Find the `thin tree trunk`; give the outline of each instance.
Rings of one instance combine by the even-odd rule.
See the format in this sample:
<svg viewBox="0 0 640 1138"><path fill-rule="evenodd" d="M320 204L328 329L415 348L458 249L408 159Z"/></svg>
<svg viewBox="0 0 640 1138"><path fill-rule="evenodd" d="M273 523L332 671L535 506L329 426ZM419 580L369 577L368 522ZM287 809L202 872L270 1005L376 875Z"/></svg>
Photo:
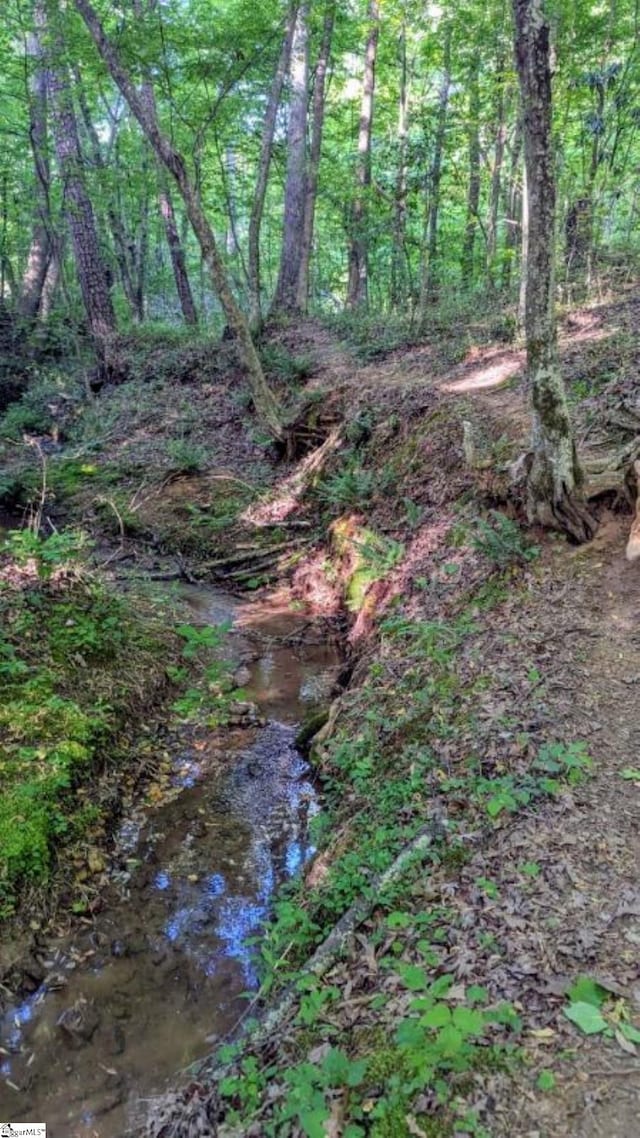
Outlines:
<svg viewBox="0 0 640 1138"><path fill-rule="evenodd" d="M468 150L469 176L467 198L467 213L461 263L463 285L473 284L474 268L474 258L480 196L480 136L479 132L480 104L479 77L479 55L476 55L469 77L469 105Z"/></svg>
<svg viewBox="0 0 640 1138"><path fill-rule="evenodd" d="M248 246L248 265L250 304L250 323L253 330L258 331L262 320L261 305L260 233L272 156L277 114L285 78L288 70L299 4L293 1L289 6L286 28L279 58L271 86L264 119L257 177L249 223Z"/></svg>
<svg viewBox="0 0 640 1138"><path fill-rule="evenodd" d="M108 374L108 340L116 329L115 315L109 290L107 270L101 254L94 211L86 188L83 157L81 151L76 117L71 92L70 81L64 57L62 40L55 23L59 9L53 0L49 0L47 11L47 55L48 89L52 115L52 129L58 166L64 185L66 207L65 212L71 236L76 268L89 328L95 343L100 369L104 376Z"/></svg>
<svg viewBox="0 0 640 1138"><path fill-rule="evenodd" d="M438 108L433 156L428 178L428 207L426 217L426 244L423 250L421 274L419 317L421 324L425 319L429 302L436 294L438 283L438 227L442 170L449 100L452 80L451 71L452 23L447 23L444 32L443 65L442 76L438 100Z"/></svg>
<svg viewBox="0 0 640 1138"><path fill-rule="evenodd" d="M391 274L391 300L394 307L405 303L407 291L406 252L407 180L407 145L409 97L406 26L403 22L400 39L400 83L398 117L398 157L394 203L393 244Z"/></svg>
<svg viewBox="0 0 640 1138"><path fill-rule="evenodd" d="M76 7L84 21L105 64L157 155L174 179L184 202L194 232L198 241L214 290L218 297L228 324L237 341L240 355L246 371L257 413L274 438L281 439L283 435L280 408L265 379L261 363L252 340L248 324L232 293L212 228L204 211L200 197L188 173L183 159L170 140L160 129L156 117L138 91L121 61L117 51L105 34L98 16L89 0L75 0Z"/></svg>
<svg viewBox="0 0 640 1138"><path fill-rule="evenodd" d="M322 38L315 69L312 111L312 133L306 183L306 196L302 244L297 293L297 305L301 311L306 312L308 305L311 254L313 242L316 203L324 124L326 79L330 59L336 8L336 0L329 0L324 19Z"/></svg>
<svg viewBox="0 0 640 1138"><path fill-rule="evenodd" d="M136 295L131 262L131 242L126 231L117 203L110 194L107 206L107 216L112 237L115 257L125 297L135 319L141 322L142 316ZM99 137L91 117L79 68L75 66L73 70L79 108L87 137L89 142L91 155L94 166L107 180L108 168L103 153ZM112 121L112 132L117 132L117 121Z"/></svg>
<svg viewBox="0 0 640 1138"><path fill-rule="evenodd" d="M46 322L51 314L55 303L56 294L60 283L61 271L61 256L60 249L57 247L58 243L54 243L53 251L50 259L42 292L41 302L38 316L41 322Z"/></svg>
<svg viewBox="0 0 640 1138"><path fill-rule="evenodd" d="M175 212L167 179L163 168L158 168L158 201L172 264L174 278L184 320L187 325L194 326L198 325L198 318L187 270L185 256L176 221Z"/></svg>
<svg viewBox="0 0 640 1138"><path fill-rule="evenodd" d="M520 171L520 165L522 146L522 124L519 116L516 126L511 150L509 175L505 198L506 229L505 242L505 252L501 283L502 290L506 293L510 292L513 266L517 256L517 250L522 240L521 232L522 228L522 187Z"/></svg>
<svg viewBox="0 0 640 1138"><path fill-rule="evenodd" d="M52 254L52 229L50 209L50 169L47 148L47 73L41 36L46 27L45 14L41 4L37 2L35 10L36 31L28 34L26 52L27 58L32 60L33 71L28 80L28 90L30 125L30 140L35 172L35 201L33 231L18 305L18 314L28 320L33 320L37 318L41 304L43 288Z"/></svg>
<svg viewBox="0 0 640 1138"><path fill-rule="evenodd" d="M495 106L495 133L493 163L492 169L487 232L487 273L490 285L494 288L495 280L494 276L496 257L498 249L500 203L502 198L502 175L507 136L505 84L505 60L501 51L497 60L497 84Z"/></svg>
<svg viewBox="0 0 640 1138"><path fill-rule="evenodd" d="M349 269L347 293L347 308L367 307L368 299L368 266L369 242L367 230L368 214L368 193L371 183L371 152L375 86L375 73L380 22L380 8L378 0L369 0L368 14L369 30L365 51L364 70L358 141L358 156L356 172L357 187L351 217L351 239L349 253Z"/></svg>
<svg viewBox="0 0 640 1138"><path fill-rule="evenodd" d="M520 283L518 303L517 322L520 329L524 329L526 320L526 312L529 275L530 220L530 206L528 176L528 166L525 152L525 161L522 173L521 211L520 234L521 238ZM526 138L523 139L526 153Z"/></svg>
<svg viewBox="0 0 640 1138"><path fill-rule="evenodd" d="M290 65L292 91L287 142L287 164L283 224L283 235L279 274L273 304L274 311L293 312L298 310L298 285L301 267L306 195L306 149L309 72L309 0L303 0L298 9Z"/></svg>
<svg viewBox="0 0 640 1138"><path fill-rule="evenodd" d="M549 26L545 16L543 0L513 0L515 27L515 51L522 101L525 156L529 203L529 238L526 301L527 376L532 409L532 452L527 485L530 518L567 532L577 541L589 540L595 530L595 522L588 512L580 491L582 480L568 409L564 384L559 366L554 298L555 208L555 177L552 135L552 106Z"/></svg>

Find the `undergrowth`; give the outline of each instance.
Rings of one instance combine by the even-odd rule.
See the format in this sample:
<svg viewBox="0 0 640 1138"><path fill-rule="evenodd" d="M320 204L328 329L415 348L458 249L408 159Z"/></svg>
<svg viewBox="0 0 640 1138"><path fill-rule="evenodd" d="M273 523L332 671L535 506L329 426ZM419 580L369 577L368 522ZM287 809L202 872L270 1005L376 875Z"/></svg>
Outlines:
<svg viewBox="0 0 640 1138"><path fill-rule="evenodd" d="M308 1138L325 1136L339 1098L343 1135L404 1138L417 1133L441 1136L486 1133L464 1097L474 1071L509 1066L516 1058L521 1021L512 1004L492 1004L487 990L472 984L460 985L442 966L453 917L441 906L420 904L430 869L455 871L468 854L464 836L470 827L489 829L507 815L582 778L591 764L583 745L519 737L519 759L491 770L472 746L478 697L486 692L488 680L465 666L481 627L503 595L499 578L491 579L486 604L476 604L476 596L448 623L418 619L398 605L381 623L379 648L363 683L349 694L338 732L316 760L321 763L326 809L313 822L315 843L331 853L327 877L315 889L300 881L284 888L260 947L263 998L289 983L297 986L299 994L296 1028L287 1059L263 1068L251 1054L229 1053L232 1071L220 1086L230 1124L248 1128L259 1109L263 1135L287 1135L295 1123ZM361 895L373 897L376 915L369 942L385 949L375 965L384 977L363 1000L370 1012L370 1030L344 1031L338 1012L343 993L331 980L303 974L301 968L352 903ZM433 839L426 866L418 864L382 896L375 882L407 844L426 827ZM391 1011L387 1008L386 987L392 991ZM494 883L483 883L489 897Z"/></svg>
<svg viewBox="0 0 640 1138"><path fill-rule="evenodd" d="M0 895L0 913L6 915L14 908L21 886L47 882L57 848L79 836L94 814L77 794L78 787L92 778L109 748L110 753L120 728L139 713L167 683L164 663L175 655L178 641L167 632L162 615L139 597L135 602L116 593L85 568L83 535L68 532L41 539L26 529L9 535L0 573Z"/></svg>

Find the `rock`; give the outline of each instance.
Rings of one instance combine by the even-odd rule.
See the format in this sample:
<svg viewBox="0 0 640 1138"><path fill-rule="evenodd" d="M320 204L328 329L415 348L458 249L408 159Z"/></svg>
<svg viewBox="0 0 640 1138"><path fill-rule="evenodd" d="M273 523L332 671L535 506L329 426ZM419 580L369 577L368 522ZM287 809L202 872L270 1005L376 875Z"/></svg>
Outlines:
<svg viewBox="0 0 640 1138"><path fill-rule="evenodd" d="M89 1043L100 1024L100 1017L93 1003L81 997L70 1007L64 1010L58 1018L57 1025L60 1029L65 1040L72 1048L78 1049Z"/></svg>
<svg viewBox="0 0 640 1138"><path fill-rule="evenodd" d="M242 688L247 686L250 682L252 677L249 668L242 664L235 672L233 678L233 684L234 688Z"/></svg>

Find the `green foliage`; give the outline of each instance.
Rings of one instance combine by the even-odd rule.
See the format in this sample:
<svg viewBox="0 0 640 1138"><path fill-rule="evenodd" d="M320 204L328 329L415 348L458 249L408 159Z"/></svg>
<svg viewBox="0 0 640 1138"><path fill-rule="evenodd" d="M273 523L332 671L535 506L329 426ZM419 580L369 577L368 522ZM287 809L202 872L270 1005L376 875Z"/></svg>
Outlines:
<svg viewBox="0 0 640 1138"><path fill-rule="evenodd" d="M475 532L471 539L472 546L500 569L504 569L513 564L524 564L537 558L540 551L538 547L529 543L518 524L499 511L492 510L488 519L477 518L475 525Z"/></svg>
<svg viewBox="0 0 640 1138"><path fill-rule="evenodd" d="M355 462L354 464L319 481L314 488L315 494L321 502L331 507L340 509L361 507L368 502L380 486L380 473L374 469L365 469Z"/></svg>
<svg viewBox="0 0 640 1138"><path fill-rule="evenodd" d="M153 613L135 612L129 601L109 590L87 571L82 560L86 542L81 534L66 530L43 539L24 529L10 534L5 546L5 564L14 567L0 587L0 912L12 911L22 883L42 884L50 874L56 850L95 820L95 814L76 793L97 769L105 744L139 701L146 687L159 687L168 642ZM22 565L25 576L17 574Z"/></svg>
<svg viewBox="0 0 640 1138"><path fill-rule="evenodd" d="M204 469L207 461L207 451L205 447L192 442L188 438L182 438L172 439L167 442L167 452L170 464L170 469L176 473L189 474L197 473Z"/></svg>
<svg viewBox="0 0 640 1138"><path fill-rule="evenodd" d="M267 378L292 388L299 386L311 375L313 366L312 357L305 355L297 355L290 352L283 346L275 342L266 342L260 346L260 356Z"/></svg>

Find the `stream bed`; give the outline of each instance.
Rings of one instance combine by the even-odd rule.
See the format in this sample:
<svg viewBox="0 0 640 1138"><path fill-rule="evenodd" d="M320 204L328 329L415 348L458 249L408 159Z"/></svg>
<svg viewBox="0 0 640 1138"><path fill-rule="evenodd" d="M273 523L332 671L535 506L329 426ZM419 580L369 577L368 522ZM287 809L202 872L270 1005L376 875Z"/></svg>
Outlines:
<svg viewBox="0 0 640 1138"><path fill-rule="evenodd" d="M307 822L319 808L310 769L294 746L298 725L308 712L326 701L339 665L338 650L326 627L304 615L258 603L245 604L215 589L185 586L184 595L193 610L193 623L234 623L223 649L233 664L248 667L245 695L258 706L260 718L254 725L209 732L169 733L173 747L169 778L173 794L154 808L140 808L124 820L116 843L117 863L109 877L105 907L94 917L81 919L71 935L46 944L34 958L29 991L0 1014L0 1120L47 1123L48 1138L121 1138L128 1128L133 1103L162 1091L173 1074L211 1051L216 1041L234 1028L248 1004L241 994L256 986L255 949L248 942L258 935L277 885L298 873L312 855Z"/></svg>

